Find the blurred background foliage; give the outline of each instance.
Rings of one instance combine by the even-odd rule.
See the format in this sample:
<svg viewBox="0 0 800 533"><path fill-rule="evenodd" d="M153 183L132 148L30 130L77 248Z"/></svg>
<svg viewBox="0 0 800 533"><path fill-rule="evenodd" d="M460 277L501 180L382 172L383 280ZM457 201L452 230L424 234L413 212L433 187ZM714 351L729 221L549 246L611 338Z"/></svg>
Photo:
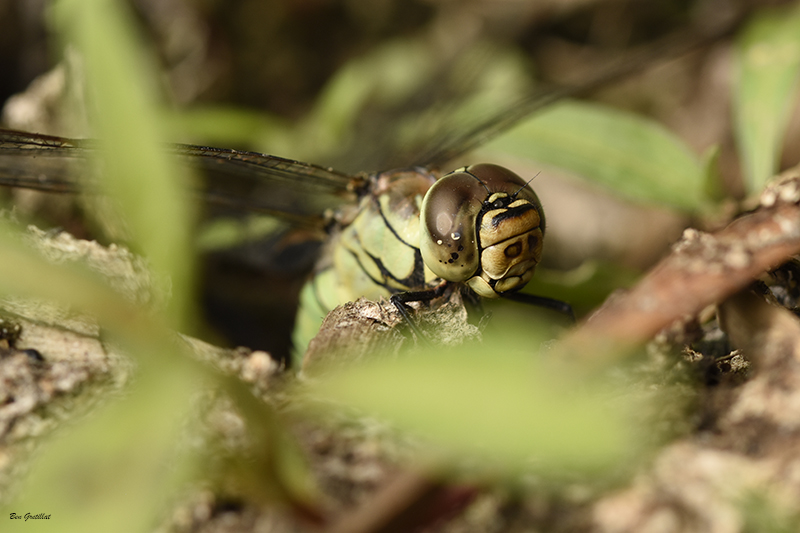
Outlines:
<svg viewBox="0 0 800 533"><path fill-rule="evenodd" d="M587 98L558 103L451 165L488 161L507 164L533 181L548 213L547 259L529 291L568 300L584 313L653 264L689 223L711 229L728 218L776 172L800 159L800 121L797 110L800 21L799 3L712 0L644 2L631 1L368 1L63 0L53 3L7 0L0 2L0 99L7 102L3 119L7 126L45 133L102 139L105 144L101 189L112 198L127 244L147 257L158 274L172 280L171 304L154 319L109 295L100 281L78 281L20 250L11 236L3 246L3 292L55 298L95 314L137 360L142 377L126 400L50 447L33 480L25 509L45 505L77 530L140 530L150 524L164 494L150 491L199 468L197 461L164 474L158 469L170 458L174 420L206 373L176 354L163 324L215 339L197 319L198 310L233 342L285 355L298 291L315 253L301 237L275 238L272 225L246 216L203 222L180 192L186 179L158 149L160 142L188 142L254 150L359 172L417 163L426 152L522 101L533 91L578 84L675 31L707 26L722 13L741 12L744 20L727 35L667 62L651 61L623 82L593 90ZM469 354L469 365L428 356L375 364L332 379L316 392L324 397L373 410L451 450L477 432L488 437L478 447L519 469L530 450L542 464L593 469L631 454L630 414L605 408L609 393L590 394L563 369L531 370L512 353L537 351L529 324L545 320L539 312L491 303L496 322L526 326L501 331L492 341L494 358L505 352L509 359L489 360L485 353ZM275 412L239 399L251 422L264 421L261 479L270 497L302 507L313 497L306 473ZM531 397L532 382L508 379L537 374L562 387ZM78 234L110 240L101 230L63 219L57 222ZM422 377L426 384L414 404L393 401ZM76 466L80 465L83 491L69 493ZM484 397L496 400L489 408L463 404ZM64 293L35 279L61 280ZM191 240L203 241L205 253L196 257ZM257 244L252 234L268 237L268 245ZM287 473L274 465L301 465ZM49 203L36 216L47 221Z"/></svg>

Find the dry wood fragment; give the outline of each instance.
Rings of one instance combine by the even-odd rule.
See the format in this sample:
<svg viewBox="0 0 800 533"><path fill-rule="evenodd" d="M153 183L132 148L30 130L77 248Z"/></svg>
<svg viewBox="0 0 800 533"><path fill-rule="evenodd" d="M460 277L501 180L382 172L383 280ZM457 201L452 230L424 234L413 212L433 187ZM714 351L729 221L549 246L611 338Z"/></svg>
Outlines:
<svg viewBox="0 0 800 533"><path fill-rule="evenodd" d="M630 291L612 296L599 310L564 340L563 349L579 359L599 359L598 351L608 354L623 353L625 348L641 345L674 322L695 316L708 306L720 302L748 285L762 273L778 266L800 252L800 169L794 168L780 176L762 195L761 205L752 212L737 219L720 231L707 233L688 228L669 256L658 264Z"/></svg>

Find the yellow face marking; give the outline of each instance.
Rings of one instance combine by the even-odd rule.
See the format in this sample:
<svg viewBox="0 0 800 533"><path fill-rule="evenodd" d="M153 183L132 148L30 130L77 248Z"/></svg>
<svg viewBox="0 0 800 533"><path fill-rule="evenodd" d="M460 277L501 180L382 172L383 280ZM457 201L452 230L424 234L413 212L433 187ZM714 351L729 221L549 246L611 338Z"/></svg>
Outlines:
<svg viewBox="0 0 800 533"><path fill-rule="evenodd" d="M542 236L540 228L525 233L511 238L484 249L482 255L481 265L483 270L490 279L499 280L512 275L519 275L532 268L540 261L542 246Z"/></svg>
<svg viewBox="0 0 800 533"><path fill-rule="evenodd" d="M512 259L520 255L522 252L523 247L521 243L517 242L509 245L502 251L507 259Z"/></svg>
<svg viewBox="0 0 800 533"><path fill-rule="evenodd" d="M510 210L506 209L496 209L488 212L484 215L480 229L480 236L482 247L488 247L505 240L515 235L518 235L539 227L541 221L538 212L534 209L530 209L522 212L514 216L509 217L503 216Z"/></svg>

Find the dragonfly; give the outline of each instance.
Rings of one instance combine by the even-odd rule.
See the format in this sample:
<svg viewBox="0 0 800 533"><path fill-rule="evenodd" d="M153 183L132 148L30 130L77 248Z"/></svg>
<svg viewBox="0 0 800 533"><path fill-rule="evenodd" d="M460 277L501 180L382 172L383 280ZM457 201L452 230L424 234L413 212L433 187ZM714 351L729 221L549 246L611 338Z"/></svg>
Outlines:
<svg viewBox="0 0 800 533"><path fill-rule="evenodd" d="M373 300L388 297L413 326L408 304L415 301L429 301L461 289L485 298L510 298L572 314L568 303L518 292L531 278L541 258L546 225L542 207L528 180L500 166L488 164L471 165L442 176L436 169L562 98L580 95L628 75L653 60L653 52L609 69L592 80L567 88L538 90L474 126L433 146L408 167L382 172L351 174L316 165L256 152L183 144L166 147L181 162L200 171L206 178L199 192L209 204L270 214L305 227L325 228L328 241L312 276L301 291L294 341L299 354L317 330L325 315L336 306L363 296ZM61 193L76 193L83 187L76 179L87 159L99 148L96 142L0 129L0 185ZM687 44L658 51L656 57L672 56L719 36L706 35Z"/></svg>
<svg viewBox="0 0 800 533"><path fill-rule="evenodd" d="M296 349L303 350L320 326L325 315L335 307L363 296L373 300L388 297L414 328L407 304L441 297L458 284L483 297L512 297L572 314L570 306L549 298L520 295L516 292L528 282L541 258L546 219L540 201L525 179L500 166L480 163L443 176L421 167L366 174L351 175L315 165L259 153L191 145L175 145L168 148L182 162L203 172L208 177L200 195L211 204L265 213L307 226L326 224L329 241L311 279L302 290L294 338ZM78 193L82 185L74 178L98 146L90 140L79 140L0 129L0 185L61 193ZM264 190L253 190L253 184Z"/></svg>

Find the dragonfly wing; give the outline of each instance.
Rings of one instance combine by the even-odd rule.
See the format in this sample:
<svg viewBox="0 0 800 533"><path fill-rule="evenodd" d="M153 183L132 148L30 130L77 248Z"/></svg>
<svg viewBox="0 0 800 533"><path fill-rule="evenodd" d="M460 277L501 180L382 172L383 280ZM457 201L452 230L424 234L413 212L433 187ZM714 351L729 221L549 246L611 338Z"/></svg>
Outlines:
<svg viewBox="0 0 800 533"><path fill-rule="evenodd" d="M172 145L168 148L183 164L200 171L204 178L198 192L210 204L233 210L262 212L281 217L302 225L317 225L326 209L334 208L354 199L351 183L358 178L330 169L269 155L233 150L187 145ZM57 193L74 193L80 189L79 177L89 175L87 161L97 150L97 143L89 140L78 140L0 129L0 186L19 187Z"/></svg>
<svg viewBox="0 0 800 533"><path fill-rule="evenodd" d="M202 191L207 200L211 203L232 208L263 212L296 222L320 217L326 210L338 207L347 202L354 202L356 198L352 188L359 178L332 169L283 158L252 152L187 145L177 145L173 149L177 157L200 172L204 179Z"/></svg>
<svg viewBox="0 0 800 533"><path fill-rule="evenodd" d="M0 185L5 186L26 188L58 193L68 193L77 192L78 186L74 179L86 165L87 150L76 143L67 139L0 129Z"/></svg>
<svg viewBox="0 0 800 533"><path fill-rule="evenodd" d="M698 48L711 44L735 31L747 18L749 8L740 8L721 16L710 24L702 27L693 25L676 29L603 64L594 66L576 81L568 85L539 84L518 97L490 100L487 106L454 127L443 128L435 137L430 137L424 150L416 151L412 161L419 166L440 167L451 160L479 147L517 125L534 114L563 99L587 96L599 89L641 72L651 66L679 56Z"/></svg>

